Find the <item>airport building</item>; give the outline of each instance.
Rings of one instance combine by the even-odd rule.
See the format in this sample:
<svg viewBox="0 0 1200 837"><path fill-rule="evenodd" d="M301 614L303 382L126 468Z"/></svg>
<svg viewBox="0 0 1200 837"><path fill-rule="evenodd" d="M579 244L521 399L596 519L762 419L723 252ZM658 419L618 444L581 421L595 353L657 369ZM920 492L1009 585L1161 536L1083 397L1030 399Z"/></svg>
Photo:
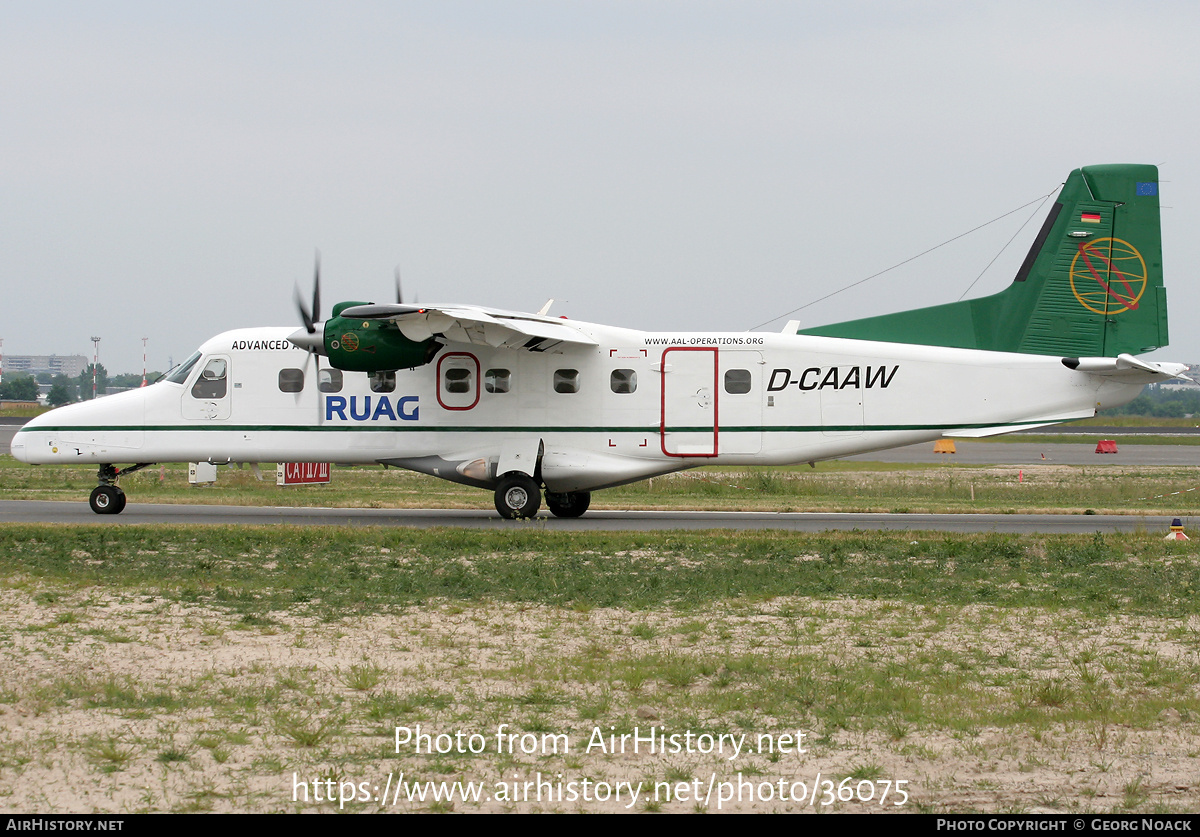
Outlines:
<svg viewBox="0 0 1200 837"><path fill-rule="evenodd" d="M3 355L3 370L5 374L11 373L35 376L41 373L47 372L53 375L61 374L74 378L79 376L85 369L90 361L84 356L80 355L60 356L56 355L44 356L7 355Z"/></svg>

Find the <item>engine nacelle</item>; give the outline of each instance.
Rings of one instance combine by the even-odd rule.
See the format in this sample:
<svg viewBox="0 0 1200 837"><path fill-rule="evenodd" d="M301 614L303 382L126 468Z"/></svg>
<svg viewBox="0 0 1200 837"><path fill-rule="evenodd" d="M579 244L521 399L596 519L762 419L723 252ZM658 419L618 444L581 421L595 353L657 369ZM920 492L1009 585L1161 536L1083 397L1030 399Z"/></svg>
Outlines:
<svg viewBox="0 0 1200 837"><path fill-rule="evenodd" d="M413 368L427 364L435 357L441 345L435 338L415 341L404 336L394 322L387 320L348 319L339 315L348 307L370 304L348 301L334 305L333 314L324 324L323 338L325 353L331 366L346 371L361 371L369 373Z"/></svg>

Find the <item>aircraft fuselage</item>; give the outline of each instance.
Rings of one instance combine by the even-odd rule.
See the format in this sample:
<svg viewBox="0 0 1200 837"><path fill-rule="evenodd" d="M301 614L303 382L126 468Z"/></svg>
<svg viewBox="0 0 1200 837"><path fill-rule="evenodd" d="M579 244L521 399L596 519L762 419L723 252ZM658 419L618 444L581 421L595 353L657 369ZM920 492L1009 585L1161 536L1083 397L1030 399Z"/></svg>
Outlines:
<svg viewBox="0 0 1200 837"><path fill-rule="evenodd" d="M569 321L596 346L566 345L544 352L451 343L424 367L377 374L334 371L288 341L287 327L230 331L206 341L186 378L55 410L27 424L13 440L13 456L30 463L256 462L323 461L351 464L392 464L483 487L493 487L506 472L528 473L554 492L590 491L705 464L772 465L822 460L956 435L987 435L1083 417L1134 398L1147 380L1106 378L1067 368L1059 357L783 334L642 332Z"/></svg>

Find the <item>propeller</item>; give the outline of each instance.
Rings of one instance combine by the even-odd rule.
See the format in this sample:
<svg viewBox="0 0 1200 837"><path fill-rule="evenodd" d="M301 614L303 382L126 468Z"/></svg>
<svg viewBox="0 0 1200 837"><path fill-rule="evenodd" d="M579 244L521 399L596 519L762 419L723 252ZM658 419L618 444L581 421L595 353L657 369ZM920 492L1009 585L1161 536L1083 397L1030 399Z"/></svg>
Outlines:
<svg viewBox="0 0 1200 837"><path fill-rule="evenodd" d="M401 284L401 273L400 268L398 265L395 269L395 279L396 301L398 305L404 305L403 294ZM412 303L414 305L419 305L419 295L414 293Z"/></svg>
<svg viewBox="0 0 1200 837"><path fill-rule="evenodd" d="M294 298L297 309L304 327L303 331L298 330L289 336L289 341L299 348L303 348L313 354L319 355L324 354L324 339L322 323L320 317L320 254L317 250L315 257L313 292L311 309L307 307L297 286L294 290Z"/></svg>
<svg viewBox="0 0 1200 837"><path fill-rule="evenodd" d="M324 352L324 344L323 325L320 319L320 254L318 250L315 255L312 303L311 308L307 308L297 286L294 290L294 299L304 327L303 331L298 330L289 336L289 341L298 347L306 349L310 357L315 359L316 367L315 381L318 387L318 393L316 401L318 426L323 423L322 406L319 389L320 375L320 357Z"/></svg>
<svg viewBox="0 0 1200 837"><path fill-rule="evenodd" d="M294 291L294 297L301 319L308 334L316 333L316 323L320 321L320 254L317 250L315 257L312 307L311 310L306 307L297 286Z"/></svg>

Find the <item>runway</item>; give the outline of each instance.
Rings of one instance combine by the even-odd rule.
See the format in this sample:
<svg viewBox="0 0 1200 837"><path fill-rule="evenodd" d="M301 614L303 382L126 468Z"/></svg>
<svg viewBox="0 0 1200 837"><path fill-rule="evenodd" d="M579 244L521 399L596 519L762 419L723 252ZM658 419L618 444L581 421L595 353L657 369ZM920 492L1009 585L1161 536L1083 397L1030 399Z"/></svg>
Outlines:
<svg viewBox="0 0 1200 837"><path fill-rule="evenodd" d="M847 531L914 531L1088 534L1098 532L1167 532L1171 518L1158 516L1106 515L887 514L723 512L699 511L591 511L579 519L561 519L543 514L529 521L505 521L494 512L474 510L296 508L149 504L130 502L123 514L111 516L94 515L86 502L0 501L0 522L16 523L87 524L103 526L185 524L214 525L281 525L380 526L418 528L442 527L507 531L532 527L548 531L673 531L715 529L736 530L776 530L796 532Z"/></svg>

